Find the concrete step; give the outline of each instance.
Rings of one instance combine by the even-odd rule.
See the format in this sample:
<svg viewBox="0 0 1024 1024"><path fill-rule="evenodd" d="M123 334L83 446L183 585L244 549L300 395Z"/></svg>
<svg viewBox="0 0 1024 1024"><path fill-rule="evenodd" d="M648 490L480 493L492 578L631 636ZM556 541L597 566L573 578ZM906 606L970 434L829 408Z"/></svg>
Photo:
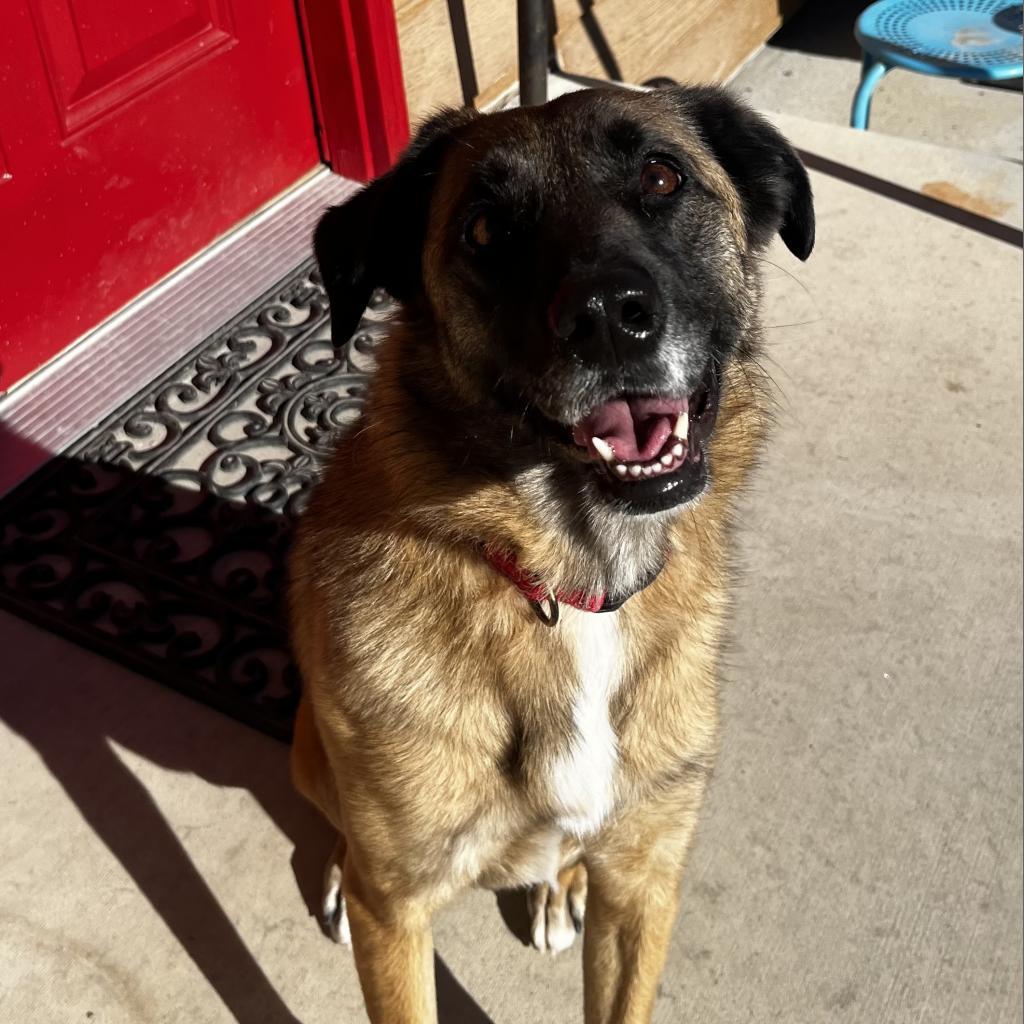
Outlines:
<svg viewBox="0 0 1024 1024"><path fill-rule="evenodd" d="M860 77L860 55L852 30L857 11L838 0L807 4L799 18L817 19L817 27L799 37L772 43L751 57L730 82L738 94L756 106L839 126L848 126L852 99ZM1024 132L1020 86L999 88L895 69L880 82L872 102L871 131L1019 161L1024 153ZM836 38L825 39L821 33L828 33Z"/></svg>
<svg viewBox="0 0 1024 1024"><path fill-rule="evenodd" d="M766 110L765 114L799 149L988 219L1020 229L1024 224L1024 205L1022 201L1022 169L1020 163L1000 157L871 131L866 132L781 112Z"/></svg>

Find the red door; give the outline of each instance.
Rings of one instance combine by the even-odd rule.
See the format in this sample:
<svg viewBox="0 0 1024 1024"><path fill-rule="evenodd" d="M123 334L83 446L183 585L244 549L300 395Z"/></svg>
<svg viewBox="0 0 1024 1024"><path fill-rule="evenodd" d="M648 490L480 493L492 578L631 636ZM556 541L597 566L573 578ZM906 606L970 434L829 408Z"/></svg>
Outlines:
<svg viewBox="0 0 1024 1024"><path fill-rule="evenodd" d="M314 167L320 161L294 0L0 0L0 393Z"/></svg>

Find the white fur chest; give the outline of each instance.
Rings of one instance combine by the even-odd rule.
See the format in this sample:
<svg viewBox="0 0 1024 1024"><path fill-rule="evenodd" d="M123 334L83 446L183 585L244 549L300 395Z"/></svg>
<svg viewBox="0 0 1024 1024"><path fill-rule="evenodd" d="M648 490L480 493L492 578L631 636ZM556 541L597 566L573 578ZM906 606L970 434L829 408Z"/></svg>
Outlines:
<svg viewBox="0 0 1024 1024"><path fill-rule="evenodd" d="M573 733L568 747L551 764L551 792L558 811L558 824L564 831L580 836L596 831L611 811L614 797L614 780L618 757L617 739L610 720L610 703L622 680L624 661L623 639L619 612L589 613L562 606L559 628L564 629L577 666L577 685L572 708Z"/></svg>

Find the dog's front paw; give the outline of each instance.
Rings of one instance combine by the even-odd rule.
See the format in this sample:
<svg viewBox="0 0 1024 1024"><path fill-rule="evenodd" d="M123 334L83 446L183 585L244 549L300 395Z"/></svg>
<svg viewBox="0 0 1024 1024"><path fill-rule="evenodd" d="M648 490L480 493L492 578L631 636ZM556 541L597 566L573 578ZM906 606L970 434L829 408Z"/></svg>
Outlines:
<svg viewBox="0 0 1024 1024"><path fill-rule="evenodd" d="M531 927L531 944L536 950L556 954L571 947L578 933L582 931L586 898L586 874L583 865L578 865L559 874L559 884L553 886L546 883L534 886L530 891L528 899Z"/></svg>
<svg viewBox="0 0 1024 1024"><path fill-rule="evenodd" d="M326 934L334 941L346 946L351 946L351 935L344 897L342 891L342 870L333 854L325 869L323 892L321 907L321 923Z"/></svg>

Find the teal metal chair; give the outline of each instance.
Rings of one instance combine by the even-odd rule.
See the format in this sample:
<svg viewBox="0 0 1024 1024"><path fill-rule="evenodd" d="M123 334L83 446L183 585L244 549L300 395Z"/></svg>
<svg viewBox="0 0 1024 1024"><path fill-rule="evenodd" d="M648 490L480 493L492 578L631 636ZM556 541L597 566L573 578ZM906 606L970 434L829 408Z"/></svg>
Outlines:
<svg viewBox="0 0 1024 1024"><path fill-rule="evenodd" d="M856 24L855 34L863 52L862 76L852 106L851 127L867 130L873 91L886 73L896 67L921 73L980 81L994 81L1021 78L1024 71L1022 52L1022 6L1001 0L880 0L863 11Z"/></svg>

